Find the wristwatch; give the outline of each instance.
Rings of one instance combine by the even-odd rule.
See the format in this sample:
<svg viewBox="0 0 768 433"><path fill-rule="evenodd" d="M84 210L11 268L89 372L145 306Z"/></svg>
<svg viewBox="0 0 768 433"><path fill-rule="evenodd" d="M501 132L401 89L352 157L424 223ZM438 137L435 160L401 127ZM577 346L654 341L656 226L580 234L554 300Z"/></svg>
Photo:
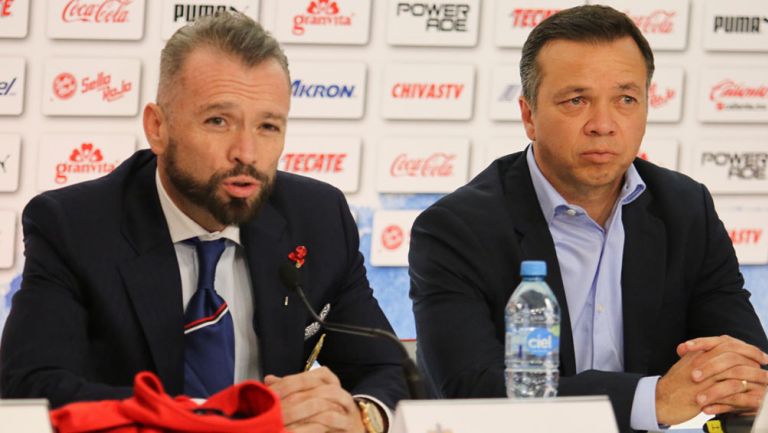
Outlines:
<svg viewBox="0 0 768 433"><path fill-rule="evenodd" d="M366 433L385 433L385 423L378 407L374 404L364 399L360 398L355 400L360 410L363 425L365 429Z"/></svg>

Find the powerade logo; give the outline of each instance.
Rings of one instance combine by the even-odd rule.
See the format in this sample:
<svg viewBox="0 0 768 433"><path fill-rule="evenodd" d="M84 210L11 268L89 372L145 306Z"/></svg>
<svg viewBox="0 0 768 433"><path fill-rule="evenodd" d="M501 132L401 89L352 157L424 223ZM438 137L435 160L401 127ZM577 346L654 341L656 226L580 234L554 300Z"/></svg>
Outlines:
<svg viewBox="0 0 768 433"><path fill-rule="evenodd" d="M324 84L304 83L301 79L297 79L292 82L292 96L295 98L325 98L334 99L353 98L354 96L356 85L334 84Z"/></svg>
<svg viewBox="0 0 768 433"><path fill-rule="evenodd" d="M552 352L557 347L559 347L559 338L552 333L546 328L538 328L529 333L526 338L526 343L527 350L530 354L541 357L545 356Z"/></svg>

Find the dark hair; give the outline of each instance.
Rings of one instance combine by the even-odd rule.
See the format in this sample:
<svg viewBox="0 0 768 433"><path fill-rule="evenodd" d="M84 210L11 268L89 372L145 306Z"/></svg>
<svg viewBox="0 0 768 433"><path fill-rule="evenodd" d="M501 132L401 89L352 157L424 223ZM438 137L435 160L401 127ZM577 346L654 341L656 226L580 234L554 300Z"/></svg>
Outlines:
<svg viewBox="0 0 768 433"><path fill-rule="evenodd" d="M287 58L276 40L262 26L246 15L238 12L220 11L215 14L198 18L195 22L178 29L167 42L161 53L159 82L157 99L159 103L168 102L173 95L179 72L190 53L199 47L208 46L239 58L247 66L251 67L269 59L275 59L285 72L290 82Z"/></svg>
<svg viewBox="0 0 768 433"><path fill-rule="evenodd" d="M654 70L654 59L652 51L647 41L633 21L625 14L610 7L599 5L584 5L563 10L551 15L532 30L523 46L520 64L520 72L522 88L522 95L527 101L531 108L535 110L537 93L541 78L541 72L537 63L537 55L548 42L558 39L581 42L611 42L624 37L629 36L635 41L645 61L647 76L646 86L650 86L651 81Z"/></svg>

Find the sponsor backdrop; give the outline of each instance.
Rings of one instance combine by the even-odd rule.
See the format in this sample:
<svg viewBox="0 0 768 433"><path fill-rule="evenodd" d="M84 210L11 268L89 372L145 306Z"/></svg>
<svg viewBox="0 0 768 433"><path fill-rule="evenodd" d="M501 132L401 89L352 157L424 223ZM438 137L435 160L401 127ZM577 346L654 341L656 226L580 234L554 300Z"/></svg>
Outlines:
<svg viewBox="0 0 768 433"><path fill-rule="evenodd" d="M293 100L288 140L278 168L328 181L347 193L360 229L361 245L375 292L401 338L415 338L408 291L407 260L411 223L423 208L464 183L499 156L526 148L517 100L521 90L517 68L523 42L532 28L557 10L585 2L577 0L462 0L421 2L390 0L41 0L0 0L0 328L7 313L12 295L18 288L24 259L19 214L33 194L105 175L138 148L147 147L140 124L142 106L155 98L160 48L178 27L220 9L240 10L261 22L283 42L291 63ZM605 0L628 15L639 25L656 51L657 71L650 87L648 131L639 156L703 181L713 192L720 215L733 240L750 290L764 323L768 323L768 29L768 3L764 0Z"/></svg>

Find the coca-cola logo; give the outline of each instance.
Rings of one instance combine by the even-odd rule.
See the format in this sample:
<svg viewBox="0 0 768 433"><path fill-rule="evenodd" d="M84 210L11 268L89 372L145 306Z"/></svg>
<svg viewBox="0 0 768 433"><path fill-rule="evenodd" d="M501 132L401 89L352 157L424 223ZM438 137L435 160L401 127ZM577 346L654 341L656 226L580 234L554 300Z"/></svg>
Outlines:
<svg viewBox="0 0 768 433"><path fill-rule="evenodd" d="M624 11L635 23L638 28L645 34L671 34L674 30L674 19L677 14L677 11L655 10L646 15L639 15L633 14L629 11Z"/></svg>
<svg viewBox="0 0 768 433"><path fill-rule="evenodd" d="M396 250L403 244L404 240L404 233L401 227L397 225L392 224L384 228L382 232L381 237L382 244L386 249L391 250Z"/></svg>
<svg viewBox="0 0 768 433"><path fill-rule="evenodd" d="M512 18L512 28L532 28L538 25L541 21L558 12L561 9L532 9L516 8L509 14Z"/></svg>
<svg viewBox="0 0 768 433"><path fill-rule="evenodd" d="M730 79L724 79L713 86L710 92L709 99L715 103L717 110L722 110L730 107L723 101L727 99L757 100L764 99L768 99L768 86L764 85L752 86L748 86ZM756 108L766 109L766 105L762 104ZM740 106L737 108L746 108Z"/></svg>
<svg viewBox="0 0 768 433"><path fill-rule="evenodd" d="M285 153L282 158L283 164L283 170L295 173L339 173L344 171L344 163L348 153Z"/></svg>
<svg viewBox="0 0 768 433"><path fill-rule="evenodd" d="M649 105L653 108L657 108L661 107L665 105L676 96L676 91L672 88L667 88L664 92L659 91L658 85L656 83L652 83L649 89Z"/></svg>
<svg viewBox="0 0 768 433"><path fill-rule="evenodd" d="M9 17L12 15L12 11L11 7L12 7L15 0L0 0L0 18L5 17Z"/></svg>
<svg viewBox="0 0 768 433"><path fill-rule="evenodd" d="M71 98L76 93L77 87L77 79L70 73L59 73L54 79L53 84L53 89L54 95L60 99L65 100Z"/></svg>
<svg viewBox="0 0 768 433"><path fill-rule="evenodd" d="M763 233L763 229L746 228L748 229L732 229L728 231L730 237L734 245L755 245L759 243Z"/></svg>
<svg viewBox="0 0 768 433"><path fill-rule="evenodd" d="M95 173L101 175L106 174L114 170L118 162L111 163L104 162L104 158L100 149L95 149L92 143L81 143L80 147L73 149L68 158L67 162L56 164L54 180L57 184L65 184L68 180L68 175L73 174L91 174Z"/></svg>
<svg viewBox="0 0 768 433"><path fill-rule="evenodd" d="M298 36L304 35L307 26L350 26L352 23L352 15L346 16L340 14L340 9L337 2L332 0L313 0L307 5L306 14L298 14L293 17L293 24L292 33Z"/></svg>
<svg viewBox="0 0 768 433"><path fill-rule="evenodd" d="M649 160L649 157L647 152L642 151L637 154L638 159L639 158L645 160Z"/></svg>
<svg viewBox="0 0 768 433"><path fill-rule="evenodd" d="M106 102L112 102L121 98L127 93L131 91L133 87L131 82L126 80L121 80L120 85L112 85L112 75L103 71L97 73L95 77L85 77L79 82L80 94L84 94L92 92L100 92L102 100ZM75 76L70 73L60 73L54 78L53 85L53 91L55 96L62 100L70 99L76 92L78 88L78 82Z"/></svg>
<svg viewBox="0 0 768 433"><path fill-rule="evenodd" d="M129 8L133 0L104 0L93 2L88 2L81 0L69 0L64 7L61 14L62 21L67 23L76 22L103 23L127 23L129 15Z"/></svg>
<svg viewBox="0 0 768 433"><path fill-rule="evenodd" d="M405 153L399 154L393 161L390 167L390 175L393 177L448 177L453 176L455 155L442 152L437 152L423 158L416 157L411 158Z"/></svg>

